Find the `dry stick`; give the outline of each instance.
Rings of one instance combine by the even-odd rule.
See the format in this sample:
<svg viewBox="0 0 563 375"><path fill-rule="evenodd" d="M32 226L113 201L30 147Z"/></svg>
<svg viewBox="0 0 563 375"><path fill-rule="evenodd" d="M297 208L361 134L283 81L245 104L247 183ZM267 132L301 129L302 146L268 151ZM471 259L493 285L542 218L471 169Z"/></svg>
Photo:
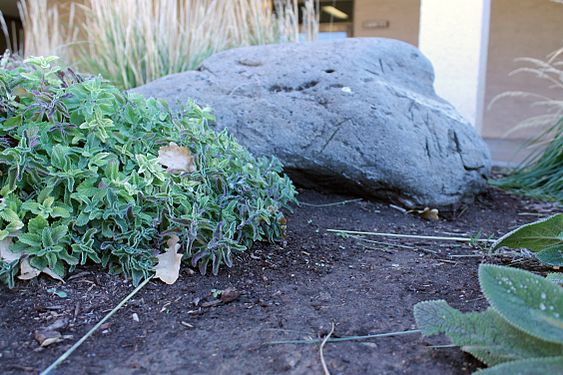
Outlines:
<svg viewBox="0 0 563 375"><path fill-rule="evenodd" d="M495 242L495 240L485 239L476 239L465 237L447 237L435 236L419 235L399 234L395 233L373 232L367 232L348 230L331 229L327 229L328 232L338 233L342 234L365 235L369 235L387 237L407 238L416 239L440 240L445 241L473 242L485 242L490 243Z"/></svg>
<svg viewBox="0 0 563 375"><path fill-rule="evenodd" d="M139 285L128 295L113 309L101 320L70 348L58 358L46 369L39 375L47 375L59 365L74 352L77 348L109 319L113 315L135 295L139 291L152 279L152 276L145 280Z"/></svg>
<svg viewBox="0 0 563 375"><path fill-rule="evenodd" d="M374 338L389 337L406 335L418 333L422 332L419 329L413 330L400 331L384 333L370 335L360 336L353 336L334 338L325 340L329 343L348 341L363 340ZM288 344L313 344L322 342L324 340L316 339L312 339L308 340L288 340L268 342L269 345Z"/></svg>
<svg viewBox="0 0 563 375"><path fill-rule="evenodd" d="M371 243L387 245L389 246L402 248L415 250L416 251L418 250L432 253L437 254L438 252L433 250L417 247L400 244L386 242L374 240L370 240L359 236L351 236L351 238L357 239L357 240L366 242Z"/></svg>
<svg viewBox="0 0 563 375"><path fill-rule="evenodd" d="M333 333L335 329L335 325L333 321L331 324L332 324L330 332L328 334L323 340L319 348L319 350L321 362L325 375L331 375L325 361L324 356L323 350L325 345L330 338Z"/></svg>
<svg viewBox="0 0 563 375"><path fill-rule="evenodd" d="M350 203L359 202L363 200L362 198L358 198L356 199L346 200L342 201L324 204L315 204L304 202L299 202L300 206L301 205L312 207L329 207L333 206L344 205Z"/></svg>

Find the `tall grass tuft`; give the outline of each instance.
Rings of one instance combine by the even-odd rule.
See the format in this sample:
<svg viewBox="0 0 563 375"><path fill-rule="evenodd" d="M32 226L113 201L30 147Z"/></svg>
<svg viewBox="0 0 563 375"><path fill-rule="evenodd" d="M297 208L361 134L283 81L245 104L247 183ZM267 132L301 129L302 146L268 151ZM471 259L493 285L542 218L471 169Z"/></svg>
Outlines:
<svg viewBox="0 0 563 375"><path fill-rule="evenodd" d="M300 33L298 0L83 0L78 3L42 0L20 0L20 12L23 20L26 37L25 55L59 55L68 63L85 72L100 74L122 88L127 89L141 85L166 75L197 68L205 58L216 52L235 47L299 41ZM306 0L303 6L305 39L314 39L318 32L318 19L314 0Z"/></svg>
<svg viewBox="0 0 563 375"><path fill-rule="evenodd" d="M74 3L63 3L46 0L18 0L18 8L24 31L24 41L23 46L19 46L20 51L13 51L28 56L43 56L56 55L66 60L70 58L69 46L78 38L78 30L74 25L76 7ZM6 30L4 34L8 37Z"/></svg>
<svg viewBox="0 0 563 375"><path fill-rule="evenodd" d="M516 96L529 98L533 100L532 106L545 108L544 114L526 119L514 128L519 129L526 127L540 127L541 133L528 143L533 144L540 144L547 145L545 151L531 155L513 173L506 177L492 182L493 185L535 198L551 200L563 202L563 47L548 56L546 60L528 58L518 59L528 65L514 71L512 74L526 73L535 75L539 79L544 80L549 86L562 94L559 98L551 98L531 92L507 92L496 97L491 104L505 97Z"/></svg>

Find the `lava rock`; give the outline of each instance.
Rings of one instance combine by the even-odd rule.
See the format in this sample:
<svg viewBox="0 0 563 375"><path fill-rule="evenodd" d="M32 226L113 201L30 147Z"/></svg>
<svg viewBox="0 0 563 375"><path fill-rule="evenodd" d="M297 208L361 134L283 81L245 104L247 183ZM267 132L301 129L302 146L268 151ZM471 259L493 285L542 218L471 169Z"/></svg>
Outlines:
<svg viewBox="0 0 563 375"><path fill-rule="evenodd" d="M491 165L488 148L472 126L457 113L453 106L436 95L433 87L434 75L431 63L414 46L395 40L376 38L365 38L250 47L230 50L216 54L205 60L198 70L168 76L132 90L146 96L166 99L176 109L192 98L198 104L214 108L217 129L228 128L238 141L257 155L274 155L280 159L295 182L302 185L328 187L340 192L355 193L381 198L410 207L451 207L470 200L485 188Z"/></svg>

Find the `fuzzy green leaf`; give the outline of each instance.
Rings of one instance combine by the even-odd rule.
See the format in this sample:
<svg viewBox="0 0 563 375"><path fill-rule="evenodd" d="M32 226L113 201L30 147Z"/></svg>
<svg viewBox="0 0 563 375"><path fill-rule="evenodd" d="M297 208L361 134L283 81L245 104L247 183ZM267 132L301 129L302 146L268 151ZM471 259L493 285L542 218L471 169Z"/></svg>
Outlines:
<svg viewBox="0 0 563 375"><path fill-rule="evenodd" d="M503 236L492 245L493 250L503 246L511 248L525 248L537 253L542 250L559 244L563 244L563 214L557 214L550 217L528 224L522 226Z"/></svg>
<svg viewBox="0 0 563 375"><path fill-rule="evenodd" d="M60 226L56 226L52 227L52 236L54 243L59 243L66 236L67 232L67 226L65 225L58 225Z"/></svg>
<svg viewBox="0 0 563 375"><path fill-rule="evenodd" d="M553 272L548 274L547 273L546 279L556 284L560 284L559 285L563 284L563 273L559 272Z"/></svg>
<svg viewBox="0 0 563 375"><path fill-rule="evenodd" d="M0 217L4 220L8 222L21 222L19 217L17 213L15 213L12 209L6 208L4 210L0 211ZM23 222L22 225L23 227Z"/></svg>
<svg viewBox="0 0 563 375"><path fill-rule="evenodd" d="M508 322L531 335L544 340L563 344L563 289L542 277L519 269L486 264L482 264L479 268L479 280L482 291L493 308Z"/></svg>
<svg viewBox="0 0 563 375"><path fill-rule="evenodd" d="M563 243L542 250L536 254L537 259L542 263L553 266L563 266Z"/></svg>
<svg viewBox="0 0 563 375"><path fill-rule="evenodd" d="M563 374L563 356L556 356L558 357L534 358L521 360L505 363L486 369L478 371L473 374L478 375L550 375Z"/></svg>
<svg viewBox="0 0 563 375"><path fill-rule="evenodd" d="M54 218L69 218L72 212L72 208L66 205L61 205L53 207L51 215Z"/></svg>
<svg viewBox="0 0 563 375"><path fill-rule="evenodd" d="M39 234L33 233L25 233L18 236L18 241L27 245L37 248L41 247L41 237Z"/></svg>
<svg viewBox="0 0 563 375"><path fill-rule="evenodd" d="M534 357L555 356L563 354L563 346L553 343L541 340L527 334L508 323L497 313L492 309L481 312L462 313L448 305L445 300L419 302L414 307L414 315L418 328L427 336L443 333L447 335L455 345L461 346L464 351L470 353L483 362L490 365L521 359Z"/></svg>
<svg viewBox="0 0 563 375"><path fill-rule="evenodd" d="M48 226L48 221L44 218L40 216L38 216L28 221L28 232L37 234L41 234L44 228Z"/></svg>

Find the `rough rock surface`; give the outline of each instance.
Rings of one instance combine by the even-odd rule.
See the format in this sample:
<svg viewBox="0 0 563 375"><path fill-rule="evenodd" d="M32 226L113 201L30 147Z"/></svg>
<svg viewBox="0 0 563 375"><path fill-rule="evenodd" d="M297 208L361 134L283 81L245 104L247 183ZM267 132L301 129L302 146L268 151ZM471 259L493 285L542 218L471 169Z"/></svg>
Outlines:
<svg viewBox="0 0 563 375"><path fill-rule="evenodd" d="M144 95L167 99L174 108L192 98L199 104L211 106L217 116L216 125L219 129L227 128L239 141L257 155L276 155L284 164L287 171L299 184L332 186L341 192L349 191L391 200L408 207L421 206L441 207L452 206L471 199L485 186L490 169L490 157L487 147L471 125L460 116L452 106L435 94L433 87L434 73L430 62L414 47L402 42L386 39L345 39L310 43L260 46L229 50L208 58L198 70L168 76L133 90Z"/></svg>

